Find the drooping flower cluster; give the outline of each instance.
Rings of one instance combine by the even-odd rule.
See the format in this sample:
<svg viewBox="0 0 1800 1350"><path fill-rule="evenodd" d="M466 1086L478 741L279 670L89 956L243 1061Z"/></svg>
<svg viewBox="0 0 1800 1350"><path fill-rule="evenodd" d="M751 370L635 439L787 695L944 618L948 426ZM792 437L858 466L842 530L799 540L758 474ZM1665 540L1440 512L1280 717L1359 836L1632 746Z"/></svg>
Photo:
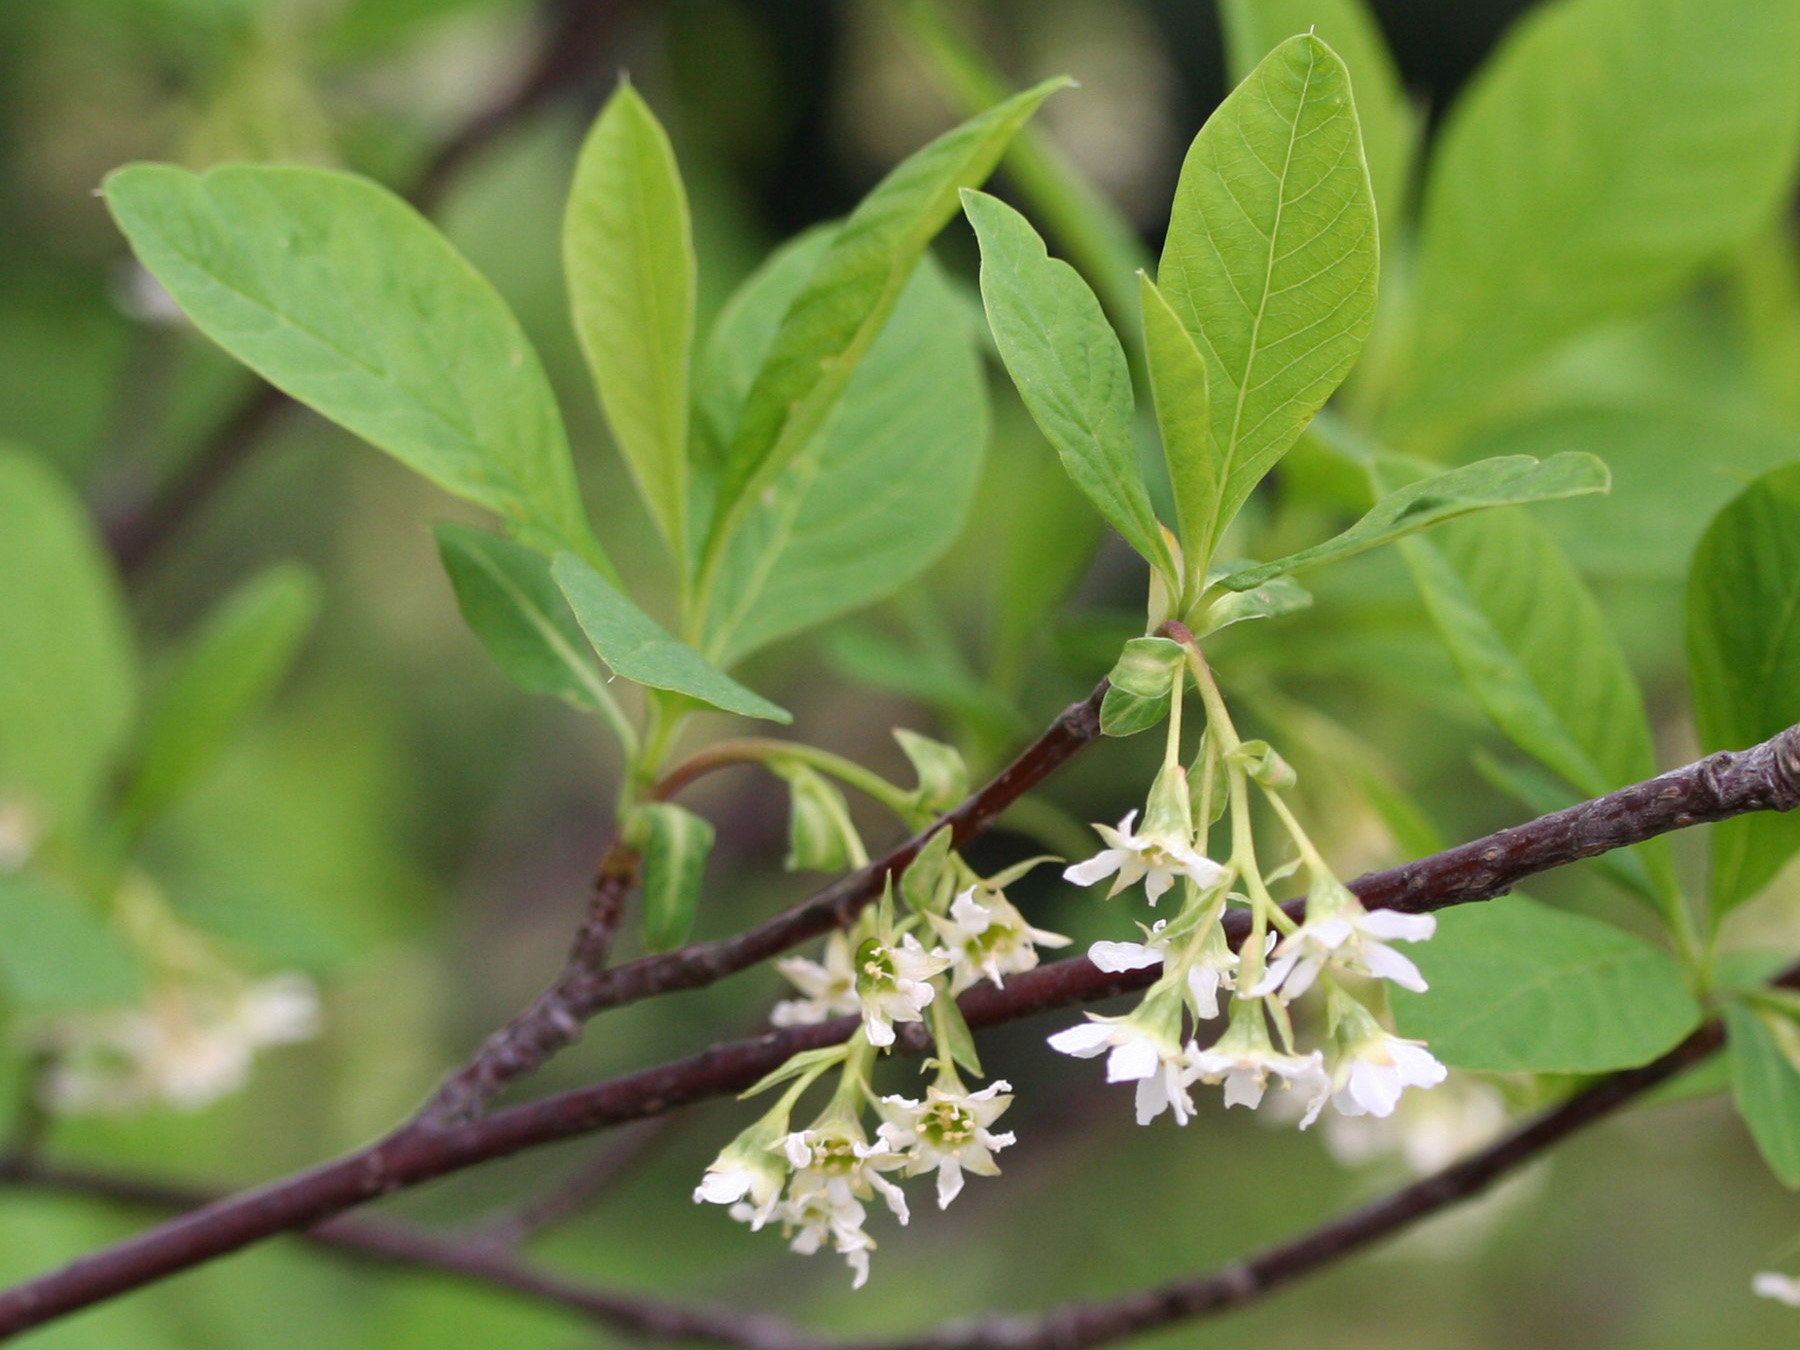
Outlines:
<svg viewBox="0 0 1800 1350"><path fill-rule="evenodd" d="M1261 1106L1271 1085L1299 1095L1301 1129L1312 1124L1329 1103L1341 1116L1389 1116L1408 1087L1429 1088L1443 1081L1447 1071L1423 1044L1391 1034L1351 988L1382 980L1419 992L1427 986L1416 965L1390 943L1426 941L1436 929L1432 916L1368 910L1330 870L1280 798L1294 774L1266 745L1239 742L1217 692L1202 682L1209 717L1198 768L1207 796L1197 812L1179 756L1179 684L1173 689L1168 754L1148 797L1142 830L1134 833L1135 811L1115 829L1095 825L1107 848L1065 869L1065 880L1085 886L1113 876L1108 898L1141 880L1150 905L1180 885L1180 912L1144 930L1144 942L1096 941L1088 957L1104 971L1162 968L1138 1009L1123 1017L1089 1019L1049 1037L1052 1048L1081 1058L1106 1054L1108 1082L1136 1082L1137 1119L1144 1124L1167 1109L1183 1125L1193 1115L1192 1084L1221 1085L1226 1106ZM1271 897L1253 845L1249 795L1254 780L1287 829L1310 881L1305 919L1296 923ZM1307 1049L1297 1043L1290 1005L1316 987L1324 990L1327 1044ZM1229 813L1232 845L1224 862L1204 856L1215 805ZM1249 937L1239 952L1232 951L1223 921L1234 904L1249 909ZM1228 1024L1210 1045L1203 1045L1199 1028L1228 1012ZM1228 1008L1221 1008L1220 992L1231 992ZM1224 801L1210 800L1222 781Z"/></svg>
<svg viewBox="0 0 1800 1350"><path fill-rule="evenodd" d="M756 1230L776 1223L798 1253L835 1250L852 1268L856 1288L866 1282L874 1241L865 1230L869 1202L879 1197L900 1224L911 1218L904 1194L889 1174L909 1178L935 1172L938 1207L945 1208L963 1191L966 1175L997 1176L996 1153L1014 1143L1014 1135L992 1128L1011 1103L1010 1086L1001 1080L971 1092L958 1074L958 1065L979 1074L972 1042L954 996L984 979L996 984L1038 965L1038 948L1064 946L1070 938L1031 926L1004 892L1036 859L983 880L946 849L916 864L906 883L912 911L900 918L892 891L849 931L828 937L822 961L790 956L775 964L802 996L777 1003L771 1021L780 1026L812 1024L845 1015L862 1019L846 1045L796 1056L752 1091L794 1080L775 1108L718 1154L693 1194L696 1201L728 1205L732 1216ZM876 1095L871 1075L880 1052L896 1043L900 1025L927 1022L936 1046L935 1079L920 1100L903 1094ZM796 1100L833 1066L839 1070L839 1088L821 1114L804 1130L792 1131L788 1121ZM872 1138L864 1123L865 1111L876 1121Z"/></svg>

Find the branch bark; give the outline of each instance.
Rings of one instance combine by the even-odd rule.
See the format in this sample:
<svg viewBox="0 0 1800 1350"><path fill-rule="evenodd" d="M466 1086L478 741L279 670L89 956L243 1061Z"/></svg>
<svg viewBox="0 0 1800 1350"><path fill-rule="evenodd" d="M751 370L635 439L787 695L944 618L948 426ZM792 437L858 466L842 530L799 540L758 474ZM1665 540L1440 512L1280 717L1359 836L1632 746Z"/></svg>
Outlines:
<svg viewBox="0 0 1800 1350"><path fill-rule="evenodd" d="M362 1202L525 1149L665 1112L704 1099L743 1090L797 1052L844 1041L859 1023L852 1017L712 1046L699 1054L438 1130L411 1125L358 1152L181 1217L0 1294L0 1336L14 1334L285 1231L309 1228ZM1759 810L1789 810L1800 802L1800 732L1798 725L1747 751L1718 753L1682 769L1399 868L1368 874L1353 885L1369 904L1391 903L1415 912L1490 898L1526 876L1676 829ZM1156 968L1110 975L1078 957L1014 977L1003 990L982 985L959 1000L971 1027L978 1028L1143 987L1156 977ZM782 934L811 922L809 901L763 929ZM922 1026L906 1023L895 1049L915 1054L928 1047ZM637 965L687 970L681 952L607 971L615 976ZM739 952L742 939L687 949Z"/></svg>
<svg viewBox="0 0 1800 1350"><path fill-rule="evenodd" d="M422 212L433 210L454 178L483 147L590 72L622 9L622 0L558 0L545 6L544 34L535 58L520 82L499 100L475 113L434 151L403 195ZM258 379L170 480L145 501L141 497L106 512L101 528L123 576L129 580L145 571L178 532L213 499L252 448L268 434L294 402L277 387Z"/></svg>

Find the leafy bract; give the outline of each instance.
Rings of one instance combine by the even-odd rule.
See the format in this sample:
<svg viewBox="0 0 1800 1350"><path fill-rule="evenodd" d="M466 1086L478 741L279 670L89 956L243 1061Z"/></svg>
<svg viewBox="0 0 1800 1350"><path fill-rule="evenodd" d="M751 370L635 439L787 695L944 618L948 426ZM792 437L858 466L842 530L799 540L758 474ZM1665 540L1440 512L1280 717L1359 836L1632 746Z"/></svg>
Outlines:
<svg viewBox="0 0 1800 1350"><path fill-rule="evenodd" d="M1520 22L1452 110L1435 153L1424 196L1416 289L1417 331L1394 420L1408 429L1446 423L1492 400L1532 361L1585 326L1653 304L1764 225L1788 193L1800 131L1800 7L1757 0L1565 0L1539 7Z"/></svg>
<svg viewBox="0 0 1800 1350"><path fill-rule="evenodd" d="M1247 590L1275 578L1346 558L1466 514L1492 508L1607 491L1610 480L1606 465L1589 453L1567 451L1542 462L1525 455L1487 459L1420 480L1385 496L1348 530L1323 543L1271 563L1233 573L1218 583L1231 591Z"/></svg>
<svg viewBox="0 0 1800 1350"><path fill-rule="evenodd" d="M434 528L441 558L465 622L507 676L528 692L557 696L578 707L600 707L612 701L590 657L590 649L542 555L522 545L459 525L441 524Z"/></svg>
<svg viewBox="0 0 1800 1350"><path fill-rule="evenodd" d="M1220 6L1230 72L1234 79L1247 78L1260 60L1283 40L1312 31L1342 58L1351 80L1372 189L1384 237L1391 240L1405 213L1408 171L1416 137L1416 119L1380 28L1364 0L1225 0Z"/></svg>
<svg viewBox="0 0 1800 1350"><path fill-rule="evenodd" d="M147 822L206 775L238 734L262 709L286 673L316 617L320 601L318 583L309 571L294 565L276 565L256 575L228 597L189 644L150 701L140 734L135 766L120 809L129 832Z"/></svg>
<svg viewBox="0 0 1800 1350"><path fill-rule="evenodd" d="M679 693L725 711L782 722L791 722L791 715L725 675L695 650L671 636L590 565L572 553L559 553L550 571L593 648L615 674L650 687Z"/></svg>
<svg viewBox="0 0 1800 1350"><path fill-rule="evenodd" d="M1224 487L1216 510L1215 541L1254 487L1294 441L1355 363L1375 313L1378 249L1375 212L1347 75L1342 61L1317 37L1299 35L1276 47L1210 117L1186 154L1156 283L1206 359L1213 455Z"/></svg>
<svg viewBox="0 0 1800 1350"><path fill-rule="evenodd" d="M1068 82L1060 77L1038 84L937 138L894 168L856 208L785 315L747 397L722 465L709 543L710 572L717 564L717 546L730 534L742 510L812 441L897 303L919 257L956 208L959 189L985 180L1014 133L1048 95Z"/></svg>
<svg viewBox="0 0 1800 1350"><path fill-rule="evenodd" d="M28 876L0 876L0 967L0 987L8 1001L29 1012L48 1012L130 1001L138 994L141 981L136 959L123 939L72 893Z"/></svg>
<svg viewBox="0 0 1800 1350"><path fill-rule="evenodd" d="M1131 375L1123 349L1092 291L1068 263L1048 257L1043 241L1021 214L989 195L965 190L964 208L981 244L981 293L992 333L1020 395L1073 480L1121 535L1154 567L1173 578L1174 565L1160 534L1136 455Z"/></svg>
<svg viewBox="0 0 1800 1350"><path fill-rule="evenodd" d="M352 174L294 166L228 166L197 175L168 165L138 164L115 171L104 181L107 203L139 258L203 332L272 383L452 492L500 514L522 541L546 551L568 548L611 571L585 520L559 410L538 359L503 300L420 214L381 186Z"/></svg>
<svg viewBox="0 0 1800 1350"><path fill-rule="evenodd" d="M0 443L0 797L21 801L53 828L79 831L127 731L135 702L135 662L115 578L92 532L85 512L66 485L28 452Z"/></svg>
<svg viewBox="0 0 1800 1350"><path fill-rule="evenodd" d="M714 828L703 818L672 802L649 802L637 808L643 831L643 923L645 942L652 950L665 950L681 944L692 928L705 867L714 839Z"/></svg>
<svg viewBox="0 0 1800 1350"><path fill-rule="evenodd" d="M591 129L578 159L564 220L563 249L575 327L614 437L650 512L679 562L685 562L689 360L694 328L695 258L686 196L671 146L660 123L629 83L621 83Z"/></svg>
<svg viewBox="0 0 1800 1350"><path fill-rule="evenodd" d="M1800 1071L1758 1012L1735 1001L1726 1005L1725 1015L1734 1102L1770 1168L1787 1187L1800 1189Z"/></svg>
<svg viewBox="0 0 1800 1350"><path fill-rule="evenodd" d="M925 258L818 434L745 510L725 546L705 625L705 649L725 667L764 645L892 593L933 561L961 531L980 473L988 429L985 379L966 307L931 259ZM754 275L724 312L711 335L699 385L709 435L719 441L735 425L753 374L774 338L782 316L831 238L816 231L790 244Z"/></svg>
<svg viewBox="0 0 1800 1350"><path fill-rule="evenodd" d="M1450 1066L1479 1071L1595 1073L1640 1065L1669 1049L1698 1025L1702 1011L1684 983L1679 965L1665 952L1611 925L1514 896L1440 912L1437 936L1410 952L1431 987L1425 994L1395 990L1392 1003L1401 1035L1427 1040L1434 1054Z"/></svg>
<svg viewBox="0 0 1800 1350"><path fill-rule="evenodd" d="M1800 720L1800 464L1764 475L1726 506L1707 529L1694 558L1687 598L1688 649L1691 687L1697 728L1703 750L1748 748ZM1779 813L1760 812L1714 826L1711 895L1715 912L1723 912L1761 889L1800 847L1800 819Z"/></svg>

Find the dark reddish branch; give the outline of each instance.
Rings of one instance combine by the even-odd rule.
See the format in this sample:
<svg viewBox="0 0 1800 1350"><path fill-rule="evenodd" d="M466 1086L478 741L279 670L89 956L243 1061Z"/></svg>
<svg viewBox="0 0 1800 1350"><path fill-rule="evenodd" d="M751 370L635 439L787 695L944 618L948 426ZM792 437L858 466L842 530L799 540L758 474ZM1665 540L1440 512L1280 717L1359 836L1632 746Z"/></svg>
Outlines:
<svg viewBox="0 0 1800 1350"><path fill-rule="evenodd" d="M500 99L475 114L436 148L405 192L406 199L427 214L438 205L447 186L477 152L506 130L591 72L623 5L623 0L558 0L546 7L543 37L534 61L519 83ZM264 437L294 402L284 392L258 379L168 482L150 500L132 499L107 511L101 527L122 574L129 578L143 571L176 533L214 497L250 449Z"/></svg>
<svg viewBox="0 0 1800 1350"><path fill-rule="evenodd" d="M1069 706L1036 741L971 797L883 857L767 921L731 938L702 943L610 968L591 958L580 940L554 983L506 1026L492 1034L466 1066L446 1082L421 1115L433 1127L446 1127L473 1116L507 1084L528 1074L579 1037L586 1021L601 1011L648 996L710 984L850 922L881 894L886 879L904 872L933 833L948 827L959 846L986 829L1002 812L1099 736L1099 710L1107 685L1103 680L1085 700ZM621 852L616 844L608 859Z"/></svg>
<svg viewBox="0 0 1800 1350"><path fill-rule="evenodd" d="M599 1288L519 1259L474 1238L450 1238L411 1224L340 1216L297 1235L330 1252L372 1262L421 1268L563 1308L605 1326L643 1336L672 1340L698 1339L746 1350L828 1350L825 1343L779 1319L743 1310L684 1306ZM0 1184L105 1201L117 1205L160 1212L193 1210L218 1198L196 1188L177 1186L129 1175L78 1168L0 1162Z"/></svg>
<svg viewBox="0 0 1800 1350"><path fill-rule="evenodd" d="M308 1228L360 1203L516 1152L742 1090L797 1052L843 1041L855 1030L856 1019L846 1018L714 1046L694 1056L438 1130L411 1126L354 1154L170 1221L0 1295L0 1335L14 1334L286 1231ZM1800 800L1800 726L1749 750L1717 754L1669 774L1400 868L1368 874L1354 885L1373 902L1395 901L1416 912L1491 897L1527 875L1694 824L1761 810L1791 810ZM971 1025L978 1028L1141 987L1155 977L1155 969L1112 975L1077 957L1011 978L1004 991L981 985L959 1000ZM921 1026L908 1024L897 1048L914 1054L925 1047Z"/></svg>

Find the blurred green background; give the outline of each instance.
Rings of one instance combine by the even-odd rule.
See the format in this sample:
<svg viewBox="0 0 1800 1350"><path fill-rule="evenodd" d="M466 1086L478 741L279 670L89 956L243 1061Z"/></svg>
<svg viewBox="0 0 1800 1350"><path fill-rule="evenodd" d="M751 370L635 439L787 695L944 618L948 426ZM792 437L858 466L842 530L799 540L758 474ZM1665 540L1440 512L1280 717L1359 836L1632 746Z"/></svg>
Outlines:
<svg viewBox="0 0 1800 1350"><path fill-rule="evenodd" d="M542 9L517 0L54 0L0 6L0 434L41 452L115 530L183 469L251 386L247 374L157 308L93 191L104 171L129 160L291 159L349 167L406 187L443 143L530 77L546 30L578 34L548 96L481 143L441 179L431 212L513 305L558 384L595 518L627 573L656 546L602 430L563 304L558 246L561 203L581 131L624 69L671 128L695 210L703 321L774 242L848 208L885 168L957 116L884 3L576 0ZM63 1122L55 1153L223 1186L253 1182L339 1152L390 1126L557 967L609 824L613 755L589 721L509 687L462 625L427 527L469 512L310 414L287 409L178 535L130 578L138 643L150 664L238 581L266 561L302 559L326 580L324 617L296 675L254 732L148 844L146 859L178 910L252 970L306 969L325 991L325 1034L262 1059L248 1091L203 1111ZM611 1284L784 1311L828 1330L896 1332L955 1315L1103 1294L1209 1266L1288 1235L1401 1178L1392 1157L1345 1168L1319 1139L1208 1105L1190 1128L1133 1129L1123 1094L1042 1045L1066 1017L996 1031L983 1058L1018 1089L1004 1176L900 1231L884 1225L871 1286L854 1296L836 1259L803 1260L687 1198L701 1168L751 1109L718 1102L662 1132L640 1168L540 1247L545 1259ZM1800 1208L1772 1182L1717 1096L1643 1109L1577 1140L1496 1197L1229 1319L1169 1331L1156 1344L1373 1347L1778 1347L1800 1342L1800 1314L1750 1297L1749 1280L1800 1234ZM1538 377L1531 399L1458 453L1596 451L1614 467L1615 495L1536 508L1600 592L1651 698L1665 765L1694 757L1682 680L1681 581L1699 530L1745 476L1800 457L1795 315L1768 302L1792 242L1781 232L1656 311L1588 333ZM1000 377L989 474L962 541L922 582L889 603L758 658L750 682L797 713L794 734L905 777L892 725L956 739L981 771L1093 683L1140 624L1141 568L1072 495ZM1455 681L1397 558L1383 552L1321 577L1313 611L1222 635L1216 663L1253 724L1279 736L1344 876L1517 820L1522 809L1484 784L1471 752L1507 755ZM570 1316L424 1274L362 1268L280 1241L36 1335L44 1347L561 1347L616 1343ZM1013 79L1069 71L1081 85L1048 104L1042 125L1155 245L1185 145L1225 86L1213 7L1184 0L987 0L951 6L957 21ZM708 781L690 800L720 827L698 934L732 932L804 893L808 879L783 875L784 802L747 768ZM613 1012L543 1076L543 1088L585 1083L756 1025L777 983L759 971L705 991ZM1375 6L1416 98L1439 112L1523 4L1397 0ZM0 1192L0 1276L20 1278L131 1229L139 1220L87 1202ZM484 1169L390 1206L431 1223L459 1224L549 1183L600 1139ZM1346 517L1329 475L1301 455L1250 512L1261 557L1319 538ZM1114 820L1136 802L1159 748L1133 741L1093 749L1044 794L1073 820ZM1121 917L1043 881L1019 888L1034 922L1078 937L1120 936ZM1800 943L1791 878L1733 918L1737 945ZM1536 894L1632 923L1634 910L1581 869L1544 880ZM963 278L973 278L973 239L954 223L937 252ZM1033 849L1004 830L975 853L994 866Z"/></svg>

